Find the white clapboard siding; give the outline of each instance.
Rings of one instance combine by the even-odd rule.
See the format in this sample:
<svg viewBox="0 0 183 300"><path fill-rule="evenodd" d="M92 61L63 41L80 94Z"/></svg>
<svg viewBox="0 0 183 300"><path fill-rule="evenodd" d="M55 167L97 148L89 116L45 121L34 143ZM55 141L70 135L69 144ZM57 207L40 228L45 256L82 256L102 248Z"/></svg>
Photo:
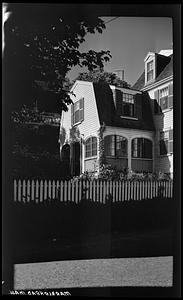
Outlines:
<svg viewBox="0 0 183 300"><path fill-rule="evenodd" d="M91 200L94 202L102 203L106 203L106 198L111 198L113 202L134 200L151 199L160 195L160 191L162 191L161 194L165 197L173 197L173 180L167 181L114 181L110 180L106 181L99 180L87 181L73 180L69 181L49 180L14 180L14 202L30 202L39 203L48 200L53 201L51 200L57 199L61 202L70 202L79 203L85 194L85 199Z"/></svg>

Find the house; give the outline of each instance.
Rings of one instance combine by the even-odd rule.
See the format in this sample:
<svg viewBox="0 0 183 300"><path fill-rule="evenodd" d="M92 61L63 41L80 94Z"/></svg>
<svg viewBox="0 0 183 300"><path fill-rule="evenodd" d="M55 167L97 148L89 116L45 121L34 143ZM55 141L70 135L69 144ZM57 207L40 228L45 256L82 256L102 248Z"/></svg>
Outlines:
<svg viewBox="0 0 183 300"><path fill-rule="evenodd" d="M119 88L103 83L95 83L83 81L76 81L72 88L73 95L71 96L73 103L69 108L68 112L62 112L60 128L60 140L61 160L67 161L70 166L72 175L78 175L86 171L98 172L100 165L102 155L104 162L121 170L127 168L131 170L142 172L143 171L154 172L154 144L155 128L152 115L150 100L148 94L134 89Z"/></svg>
<svg viewBox="0 0 183 300"><path fill-rule="evenodd" d="M60 125L60 148L61 160L66 161L73 175L78 175L86 171L98 172L102 163L111 165L121 170L127 169L137 172L161 172L173 175L173 86L172 55L167 56L167 53L155 53L149 52L144 60L145 66L145 70L133 87L129 89L116 87L102 82L98 83L82 81L76 81L71 90L74 95L71 96L73 103L69 108L68 112L63 112Z"/></svg>
<svg viewBox="0 0 183 300"><path fill-rule="evenodd" d="M156 172L169 173L173 178L173 54L172 50L163 50L158 53L149 52L146 56L144 60L144 71L132 88L148 93L151 99L151 103L153 115L153 119L155 127L154 148L154 168Z"/></svg>

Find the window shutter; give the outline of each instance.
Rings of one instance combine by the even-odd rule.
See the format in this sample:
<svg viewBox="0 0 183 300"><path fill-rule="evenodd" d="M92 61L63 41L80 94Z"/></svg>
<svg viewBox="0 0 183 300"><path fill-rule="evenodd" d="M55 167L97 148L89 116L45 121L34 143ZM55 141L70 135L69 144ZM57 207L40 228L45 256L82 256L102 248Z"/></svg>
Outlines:
<svg viewBox="0 0 183 300"><path fill-rule="evenodd" d="M74 104L71 104L71 126L73 126L74 122Z"/></svg>
<svg viewBox="0 0 183 300"><path fill-rule="evenodd" d="M135 117L139 118L137 119L142 119L142 96L141 94L137 94L134 96L135 108Z"/></svg>
<svg viewBox="0 0 183 300"><path fill-rule="evenodd" d="M168 105L169 107L173 107L173 83L170 83L168 87Z"/></svg>
<svg viewBox="0 0 183 300"><path fill-rule="evenodd" d="M123 114L123 94L120 90L116 89L115 95L116 101L116 111L118 116L122 116Z"/></svg>
<svg viewBox="0 0 183 300"><path fill-rule="evenodd" d="M80 121L83 121L84 119L84 98L81 98L80 101Z"/></svg>

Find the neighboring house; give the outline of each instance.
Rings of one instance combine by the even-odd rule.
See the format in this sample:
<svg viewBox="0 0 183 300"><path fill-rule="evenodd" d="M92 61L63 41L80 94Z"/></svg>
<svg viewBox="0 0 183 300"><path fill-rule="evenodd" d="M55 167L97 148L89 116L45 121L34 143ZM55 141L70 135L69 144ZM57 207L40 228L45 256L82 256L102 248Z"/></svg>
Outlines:
<svg viewBox="0 0 183 300"><path fill-rule="evenodd" d="M143 73L134 85L133 88L139 90L143 92L147 92L152 100L151 101L153 116L155 127L154 154L154 171L159 172L170 173L173 178L173 57L172 50L161 50L159 54L150 52L147 55L144 60L145 65L144 67L145 71Z"/></svg>
<svg viewBox="0 0 183 300"><path fill-rule="evenodd" d="M154 144L155 130L151 108L150 98L147 93L132 89L119 88L103 83L96 83L81 81L76 81L72 88L73 95L71 96L73 102L68 111L62 113L60 128L60 144L61 160L67 161L70 166L72 175L78 175L86 171L98 172L101 162L101 155L106 163L121 169L127 169L141 172L143 171L154 172Z"/></svg>

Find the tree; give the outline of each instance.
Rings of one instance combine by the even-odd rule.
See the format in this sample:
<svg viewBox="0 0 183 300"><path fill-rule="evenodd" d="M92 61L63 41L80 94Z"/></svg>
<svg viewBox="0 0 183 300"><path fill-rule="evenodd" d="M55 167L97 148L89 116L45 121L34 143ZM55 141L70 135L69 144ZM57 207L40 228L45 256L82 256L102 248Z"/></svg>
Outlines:
<svg viewBox="0 0 183 300"><path fill-rule="evenodd" d="M27 104L36 98L51 102L53 106L55 105L58 111L64 110L67 111L67 106L72 102L68 93L65 82L67 72L74 66L79 65L80 67L85 66L91 71L98 67L102 68L104 63L109 60L111 56L109 51L101 51L97 52L93 50L82 53L79 50L79 45L85 41L84 37L89 33L93 34L97 32L102 33L105 28L104 22L94 13L85 10L80 6L74 4L70 5L58 4L35 4L9 3L8 9L11 13L6 25L5 32L5 52L6 66L12 91L10 95L14 104L20 103Z"/></svg>
<svg viewBox="0 0 183 300"><path fill-rule="evenodd" d="M88 72L80 73L76 79L74 80L79 80L95 82L100 82L102 81L112 85L118 86L116 87L130 88L130 86L127 82L122 80L114 73L109 72L105 72L102 70L98 69L93 71Z"/></svg>

